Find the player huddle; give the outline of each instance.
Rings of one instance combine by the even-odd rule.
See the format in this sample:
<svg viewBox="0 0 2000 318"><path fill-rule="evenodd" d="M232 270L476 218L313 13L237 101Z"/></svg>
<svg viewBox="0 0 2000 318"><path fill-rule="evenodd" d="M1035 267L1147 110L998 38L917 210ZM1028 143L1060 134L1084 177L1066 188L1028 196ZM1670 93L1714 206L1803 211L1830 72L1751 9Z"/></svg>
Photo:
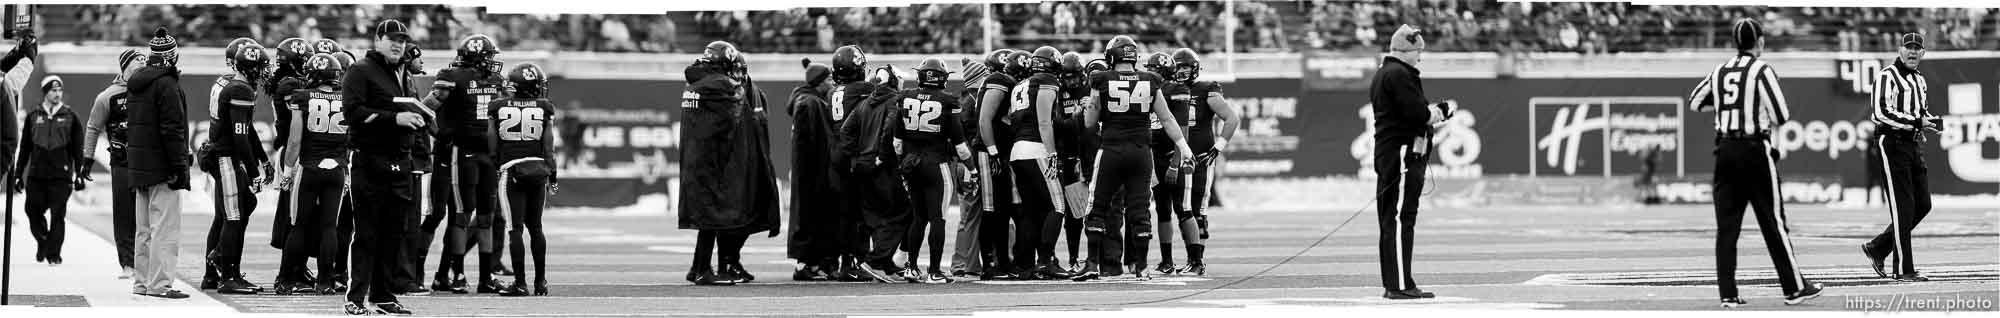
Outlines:
<svg viewBox="0 0 2000 318"><path fill-rule="evenodd" d="M1141 48L1131 37L1117 36L1105 44L1102 60L1085 61L1081 54L1044 46L1031 51L1002 49L960 62L960 87L949 87L952 72L942 58L926 58L914 69L915 87L907 87L894 65L870 69L861 47L838 47L829 65L806 62L807 84L794 90L787 111L793 115L793 203L788 256L800 262L794 280L814 280L949 283L952 276L991 279L1053 280L1146 279L1155 273L1205 275L1204 242L1209 235L1204 210L1221 152L1238 123L1216 82L1197 81L1201 68L1198 55L1186 47L1141 58ZM962 215L949 276L944 271L944 213L955 195L960 199ZM703 285L748 282L742 275L704 272L699 262L688 280ZM1186 265L1175 265L1172 241L1177 229L1185 247ZM1161 261L1149 269L1148 250L1155 233L1160 233ZM1067 263L1057 258L1058 238L1067 238ZM920 252L929 248L929 267L919 267ZM894 257L898 249L908 254L899 264Z"/></svg>
<svg viewBox="0 0 2000 318"><path fill-rule="evenodd" d="M195 161L212 182L215 211L202 256L207 266L199 287L229 294L256 294L265 289L245 279L241 266L247 223L257 206L255 194L271 188L281 192L270 245L283 251L273 291L280 295L346 293L350 282L349 247L365 245L355 229L359 200L378 200L361 194L360 188L380 186L355 176L360 135L350 138L350 129L362 129L350 112L358 111L345 90L358 81L350 71L370 66L332 39L286 39L269 49L248 38L234 39L224 49L227 71L212 86L207 114L210 120L207 138L196 142ZM417 136L404 145L413 149L414 166L397 171L416 183L427 179L433 194L418 203L433 208L407 218L423 218L421 229L411 221L408 238L371 247L370 252L402 256L372 260L390 267L391 276L374 275L399 294L429 293L420 282L427 247L441 222L448 226L433 287L468 294L462 260L476 246L481 265L478 292L514 296L530 295L523 253L531 249L537 264L532 294L547 294L540 216L547 193L554 191L555 168L551 158L554 108L547 100L547 77L539 66L527 62L504 69L493 39L477 34L464 37L455 62L439 70L430 92L419 101L399 104L423 116ZM123 154L126 110L122 83L108 91L95 115L101 114L117 171L125 168L116 155ZM418 90L411 74L423 74L416 49L410 45L397 66L401 89L412 96ZM268 153L251 120L265 106L277 116L276 140ZM141 48L121 54L122 79L141 70ZM513 272L499 266L500 237L511 237ZM134 209L122 193L114 209ZM498 214L508 214L516 222L506 223ZM386 244L408 248L381 251ZM493 277L512 276L511 285ZM374 270L357 263L354 271Z"/></svg>

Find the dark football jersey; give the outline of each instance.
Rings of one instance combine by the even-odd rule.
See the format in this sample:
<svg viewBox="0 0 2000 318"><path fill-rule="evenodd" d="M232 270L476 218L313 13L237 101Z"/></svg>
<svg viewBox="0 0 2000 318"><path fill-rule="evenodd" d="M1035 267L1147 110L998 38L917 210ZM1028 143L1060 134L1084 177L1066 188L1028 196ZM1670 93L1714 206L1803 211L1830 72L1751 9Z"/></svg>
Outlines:
<svg viewBox="0 0 2000 318"><path fill-rule="evenodd" d="M208 137L211 149L215 154L240 158L252 158L262 151L251 121L253 117L258 93L251 84L234 75L225 75L217 79L211 90L211 103L208 109L211 121Z"/></svg>
<svg viewBox="0 0 2000 318"><path fill-rule="evenodd" d="M1011 144L1013 131L1006 124L1012 96L1012 90L1017 83L1016 79L1009 75L1000 73L991 73L985 78L973 103L968 108L972 110L968 114L970 122L975 122L975 126L967 126L974 130L973 136L977 139L977 129L982 126L991 128L996 142L1004 145L985 145L1006 147ZM977 105L984 101L984 97L989 92L999 92L1002 97L999 105L993 105L995 114L990 122L976 123L981 109L984 105Z"/></svg>
<svg viewBox="0 0 2000 318"><path fill-rule="evenodd" d="M343 160L347 151L348 133L348 126L342 112L342 96L339 90L324 86L320 88L298 90L300 94L304 94L303 102L289 104L288 109L302 112L297 120L303 120L302 127L303 132L299 136L298 154L301 165L310 165L314 162L323 159Z"/></svg>
<svg viewBox="0 0 2000 318"><path fill-rule="evenodd" d="M831 115L836 123L843 123L847 115L851 113L867 100L874 95L879 86L873 83L865 81L858 81L849 83L834 85L828 95L829 103L832 107Z"/></svg>
<svg viewBox="0 0 2000 318"><path fill-rule="evenodd" d="M1011 126L1013 131L1012 141L1043 142L1040 132L1041 124L1034 108L1036 102L1045 96L1059 103L1061 99L1057 77L1051 74L1042 73L1033 75L1014 86L1011 92L1011 106L1006 118L1006 123ZM1051 115L1059 115L1061 110L1057 109L1051 109ZM1048 107L1061 107L1058 103Z"/></svg>
<svg viewBox="0 0 2000 318"><path fill-rule="evenodd" d="M1198 151L1212 148L1218 133L1216 125L1217 116L1209 102L1210 98L1216 98L1223 97L1221 84L1214 82L1194 82L1187 86L1189 98L1188 114L1193 117L1175 117L1183 120L1185 124L1188 142L1191 148Z"/></svg>
<svg viewBox="0 0 2000 318"><path fill-rule="evenodd" d="M953 153L952 148L962 140L963 132L957 119L962 113L955 98L940 89L921 88L902 91L893 101L899 103L904 112L902 129L898 136L902 141L906 153L946 154Z"/></svg>
<svg viewBox="0 0 2000 318"><path fill-rule="evenodd" d="M446 93L439 107L440 135L444 136L463 151L478 153L486 151L486 133L491 123L487 107L494 101L502 98L504 79L500 73L489 71L483 68L452 66L439 71L433 86L433 90L442 90Z"/></svg>
<svg viewBox="0 0 2000 318"><path fill-rule="evenodd" d="M1146 145L1150 140L1150 124L1154 117L1150 110L1166 105L1152 105L1156 97L1164 93L1160 90L1166 82L1159 76L1153 73L1141 71L1108 71L1092 74L1087 81L1091 87L1091 99L1096 106L1095 111L1099 112L1100 125L1099 130L1101 145Z"/></svg>
<svg viewBox="0 0 2000 318"><path fill-rule="evenodd" d="M505 162L520 158L535 157L547 159L552 158L549 151L552 140L548 134L553 127L554 106L546 99L507 98L490 102L488 117L494 120L497 143L494 152L494 162Z"/></svg>
<svg viewBox="0 0 2000 318"><path fill-rule="evenodd" d="M1192 100L1189 86L1178 82L1169 81L1161 83L1159 87L1169 103L1163 107L1172 113L1176 119L1185 120L1189 118L1187 115ZM1164 137L1163 124L1156 119L1149 121L1149 128L1153 130L1157 135ZM1186 127L1184 121L1182 126Z"/></svg>

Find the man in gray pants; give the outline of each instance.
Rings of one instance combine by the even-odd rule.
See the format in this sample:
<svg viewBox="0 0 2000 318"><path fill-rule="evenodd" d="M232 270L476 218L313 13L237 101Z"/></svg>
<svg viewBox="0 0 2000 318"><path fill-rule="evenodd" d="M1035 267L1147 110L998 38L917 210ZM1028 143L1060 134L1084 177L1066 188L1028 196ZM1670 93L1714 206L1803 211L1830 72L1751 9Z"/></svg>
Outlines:
<svg viewBox="0 0 2000 318"><path fill-rule="evenodd" d="M134 244L134 294L173 299L183 299L189 296L171 288L174 280L171 274L177 261L180 232L180 195L190 188L188 173L192 158L188 145L188 134L184 93L179 82L180 71L177 67L176 40L160 27L148 43L150 53L145 67L136 72L128 82L129 95L127 156L135 205L134 221L136 229Z"/></svg>

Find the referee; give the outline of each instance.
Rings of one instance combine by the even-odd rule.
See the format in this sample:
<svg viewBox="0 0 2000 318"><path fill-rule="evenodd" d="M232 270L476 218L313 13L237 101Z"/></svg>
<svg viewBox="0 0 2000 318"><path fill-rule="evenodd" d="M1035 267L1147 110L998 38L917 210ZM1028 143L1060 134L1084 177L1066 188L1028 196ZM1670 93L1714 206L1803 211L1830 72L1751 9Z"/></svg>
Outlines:
<svg viewBox="0 0 2000 318"><path fill-rule="evenodd" d="M1900 54L1894 63L1878 72L1874 86L1872 119L1877 125L1874 149L1881 165L1885 193L1892 210L1892 221L1887 230L1863 245L1864 254L1871 260L1872 267L1879 276L1900 281L1925 281L1929 280L1916 271L1912 255L1910 231L1932 210L1927 182L1927 168L1924 160L1922 132L1938 132L1942 126L1940 120L1928 112L1926 78L1916 69L1925 52L1922 36L1915 33L1901 35ZM1895 267L1885 270L1885 259L1894 255Z"/></svg>
<svg viewBox="0 0 2000 318"><path fill-rule="evenodd" d="M1408 25L1403 25L1390 37L1390 55L1384 58L1370 88L1370 101L1373 106L1376 130L1374 156L1374 166L1377 177L1377 205L1380 234L1379 252L1385 298L1395 300L1433 298L1435 294L1418 289L1410 273L1414 226L1425 177L1432 127L1448 119L1458 109L1455 103L1430 103L1424 94L1418 69L1414 68L1426 46L1420 31Z"/></svg>
<svg viewBox="0 0 2000 318"><path fill-rule="evenodd" d="M1821 295L1821 285L1809 283L1799 271L1792 252L1776 167L1779 155L1769 142L1770 133L1788 120L1788 108L1773 67L1758 58L1764 43L1759 24L1753 20L1743 19L1734 23L1733 33L1738 55L1720 66L1703 80L1690 94L1690 104L1696 112L1716 112L1716 166L1714 172L1713 195L1717 218L1717 271L1722 308L1734 308L1748 303L1738 297L1735 279L1737 238L1742 226L1743 210L1746 204L1752 207L1786 296L1786 305L1795 305Z"/></svg>

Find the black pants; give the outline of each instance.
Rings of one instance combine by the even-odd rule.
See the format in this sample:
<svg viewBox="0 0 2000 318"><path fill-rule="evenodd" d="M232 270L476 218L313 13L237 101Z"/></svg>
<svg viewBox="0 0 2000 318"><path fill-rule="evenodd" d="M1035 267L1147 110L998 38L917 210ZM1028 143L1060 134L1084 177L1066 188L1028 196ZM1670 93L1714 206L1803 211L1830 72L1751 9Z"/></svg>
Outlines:
<svg viewBox="0 0 2000 318"><path fill-rule="evenodd" d="M1148 146L1127 144L1104 144L1096 155L1096 167L1091 187L1093 194L1091 212L1086 216L1085 231L1089 239L1091 258L1107 276L1122 274L1128 265L1134 271L1144 271L1149 240L1152 235L1151 214L1146 212L1149 204L1151 175L1154 168L1152 154Z"/></svg>
<svg viewBox="0 0 2000 318"><path fill-rule="evenodd" d="M64 179L48 179L30 178L27 182L26 196L24 204L30 225L30 234L37 242L37 258L60 259L62 248L66 235L67 200L73 190L71 181Z"/></svg>
<svg viewBox="0 0 2000 318"><path fill-rule="evenodd" d="M834 238L837 254L856 262L867 261L872 239L871 231L867 221L867 214L864 210L864 198L877 188L873 185L871 177L842 169L840 176L840 193L844 199L834 206L836 210Z"/></svg>
<svg viewBox="0 0 2000 318"><path fill-rule="evenodd" d="M447 231L447 240L455 240L455 248L447 247L446 252L455 272L462 273L465 254L477 252L481 262L479 269L482 281L498 268L497 254L505 244L502 238L506 237L505 213L500 213L497 190L500 186L497 175L499 171L489 154L462 151L453 147L455 165L451 169L449 198L444 198L453 202L450 217L450 227Z"/></svg>
<svg viewBox="0 0 2000 318"><path fill-rule="evenodd" d="M1806 281L1798 270L1788 232L1785 209L1781 200L1780 181L1776 168L1776 151L1763 140L1753 139L1718 139L1717 143L1713 193L1718 228L1716 245L1717 251L1718 284L1721 298L1737 298L1735 274L1737 241L1741 228L1745 206L1752 208L1780 281L1783 291L1787 295L1797 292Z"/></svg>
<svg viewBox="0 0 2000 318"><path fill-rule="evenodd" d="M1046 159L1016 159L1009 163L1013 171L1014 183L1021 200L1014 217L1015 239L1012 256L1017 270L1029 270L1038 265L1054 263L1055 240L1060 232L1065 214L1059 213L1058 206L1062 202L1056 177L1053 173L1054 163Z"/></svg>
<svg viewBox="0 0 2000 318"><path fill-rule="evenodd" d="M114 241L116 246L119 265L124 268L133 268L134 242L134 236L137 231L134 218L135 208L134 204L135 200L134 194L131 189L129 171L122 167L111 167L111 174L112 188L108 190L112 196L113 208L112 213L114 232Z"/></svg>
<svg viewBox="0 0 2000 318"><path fill-rule="evenodd" d="M1181 242L1186 246L1189 264L1202 264L1208 232L1206 211L1212 196L1211 190L1216 174L1213 162L1195 161L1191 170L1181 175L1182 207L1170 220L1164 212L1159 215L1160 228L1167 229L1179 228ZM1171 254L1169 243L1172 239L1173 232L1163 231L1161 241L1163 260L1171 261Z"/></svg>
<svg viewBox="0 0 2000 318"><path fill-rule="evenodd" d="M1413 251L1414 229L1419 208L1418 199L1422 195L1429 156L1420 151L1430 146L1409 137L1377 138L1374 153L1374 168L1377 175L1377 195L1376 202L1380 237L1378 244L1383 288L1390 290L1404 290L1417 288L1411 273L1411 256Z"/></svg>
<svg viewBox="0 0 2000 318"><path fill-rule="evenodd" d="M1881 172L1884 177L1881 181L1885 191L1885 197L1891 208L1891 221L1886 230L1864 245L1871 256L1893 256L1894 264L1887 264L1891 275L1900 275L1916 273L1911 241L1911 232L1925 218L1932 208L1931 197L1927 180L1928 169L1923 157L1922 141L1913 134L1887 131L1879 128L1873 155L1880 157L1880 164L1872 168Z"/></svg>
<svg viewBox="0 0 2000 318"><path fill-rule="evenodd" d="M321 169L311 162L299 166L288 201L294 204L289 210L297 214L289 218L293 221L285 239L285 248L281 256L280 277L287 279L302 279L302 273L285 271L306 268L308 255L317 257L316 267L321 274L317 283L328 284L334 281L336 259L345 258L340 253L338 226L340 222L340 211L344 203L343 192L349 168L343 164L333 169Z"/></svg>
<svg viewBox="0 0 2000 318"><path fill-rule="evenodd" d="M525 265L526 251L532 250L536 281L546 281L546 239L543 231L542 218L548 194L549 180L547 176L532 176L515 173L523 170L521 165L548 165L543 171L554 171L551 162L539 159L512 164L501 171L496 179L505 181L498 185L498 191L504 195L500 207L516 221L511 225L508 237L516 248L511 251L511 261L515 270L513 274L516 282L525 282L528 269ZM492 271L481 271L488 274Z"/></svg>
<svg viewBox="0 0 2000 318"><path fill-rule="evenodd" d="M916 263L923 244L928 243L931 258L929 265L929 272L941 272L940 266L943 258L946 225L943 215L951 201L949 196L953 195L956 183L946 154L928 154L917 153L904 157L901 169L906 188L910 195L912 218L903 243L903 251L909 253L909 262Z"/></svg>
<svg viewBox="0 0 2000 318"><path fill-rule="evenodd" d="M430 242L437 240L440 227L444 228L443 248L440 250L435 278L442 280L448 279L447 270L456 268L462 275L462 267L455 267L452 265L463 259L452 255L462 255L465 248L462 240L453 235L463 235L462 228L463 222L451 219L458 206L453 196L453 161L451 155L455 149L448 143L441 139L434 141L432 149L438 149L434 153L432 170L434 173L424 175L417 185L421 188L418 203L423 210L422 217L418 232L414 233L416 240L422 240L422 244L411 244L412 250L407 252L413 276L421 276L422 264L427 263L430 250Z"/></svg>
<svg viewBox="0 0 2000 318"><path fill-rule="evenodd" d="M241 260L247 225L257 205L255 193L251 192L253 177L250 173L252 164L240 162L237 158L227 157L219 157L215 173L211 175L215 190L211 192L215 211L206 241L207 270L203 280L233 278L241 275Z"/></svg>
<svg viewBox="0 0 2000 318"><path fill-rule="evenodd" d="M861 206L870 244L865 261L879 271L895 268L893 257L909 229L911 218L911 214L907 204L908 193L902 186L900 178L893 167L883 166L876 171L864 172L857 172L859 184L851 193L861 197Z"/></svg>
<svg viewBox="0 0 2000 318"><path fill-rule="evenodd" d="M353 189L358 205L355 209L354 235L349 256L350 286L346 299L353 303L373 302L378 303L395 302L393 278L400 269L403 248L409 219L418 214L412 175L407 170L408 160L396 154L356 154L353 177Z"/></svg>
<svg viewBox="0 0 2000 318"><path fill-rule="evenodd" d="M1017 267L1009 251L1012 231L1011 218L1017 209L1019 197L1013 187L1012 176L1004 159L983 153L975 155L975 163L981 166L982 176L980 218L982 218L977 249L981 256L983 270L994 273L1010 271ZM1003 155L1008 150L1002 149Z"/></svg>

